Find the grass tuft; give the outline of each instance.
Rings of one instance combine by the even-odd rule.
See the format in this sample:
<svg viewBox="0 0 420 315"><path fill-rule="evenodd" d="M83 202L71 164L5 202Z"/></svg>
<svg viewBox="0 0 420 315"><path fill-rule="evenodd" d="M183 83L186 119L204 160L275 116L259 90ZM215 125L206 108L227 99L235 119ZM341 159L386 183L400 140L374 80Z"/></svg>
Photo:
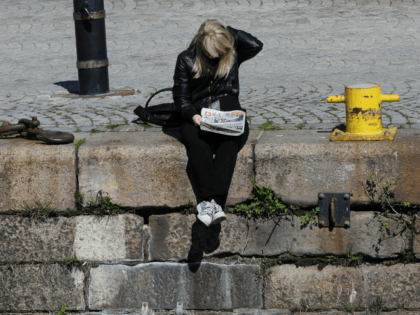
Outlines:
<svg viewBox="0 0 420 315"><path fill-rule="evenodd" d="M80 146L84 144L86 141L86 139L82 139L84 140L79 140L79 141L75 143L76 150L78 150Z"/></svg>
<svg viewBox="0 0 420 315"><path fill-rule="evenodd" d="M117 124L107 125L106 128L111 130L112 131L117 128L121 126L128 125L127 123L123 124Z"/></svg>
<svg viewBox="0 0 420 315"><path fill-rule="evenodd" d="M281 130L283 129L275 125L274 126L272 121L268 121L265 123L260 125L259 128L260 130L265 131Z"/></svg>

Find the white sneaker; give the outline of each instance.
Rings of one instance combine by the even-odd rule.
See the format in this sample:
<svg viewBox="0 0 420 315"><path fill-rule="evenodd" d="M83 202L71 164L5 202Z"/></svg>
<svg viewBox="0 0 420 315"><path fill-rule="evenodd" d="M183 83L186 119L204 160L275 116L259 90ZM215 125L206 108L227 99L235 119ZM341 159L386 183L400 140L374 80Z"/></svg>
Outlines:
<svg viewBox="0 0 420 315"><path fill-rule="evenodd" d="M213 200L211 200L211 204L213 205L215 210L214 211L212 218L212 222L210 223L213 224L211 225L220 223L225 220L226 220L226 215L223 211L220 205L219 205Z"/></svg>
<svg viewBox="0 0 420 315"><path fill-rule="evenodd" d="M198 216L197 214L197 216L199 220L203 222L206 226L209 226L212 222L214 210L215 209L213 204L210 202L204 201L197 205Z"/></svg>

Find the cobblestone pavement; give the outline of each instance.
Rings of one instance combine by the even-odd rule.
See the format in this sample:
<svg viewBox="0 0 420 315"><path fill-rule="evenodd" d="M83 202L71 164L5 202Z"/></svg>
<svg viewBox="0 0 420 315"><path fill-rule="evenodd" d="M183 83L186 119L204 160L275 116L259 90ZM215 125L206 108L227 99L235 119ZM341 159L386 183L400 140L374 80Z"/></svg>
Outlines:
<svg viewBox="0 0 420 315"><path fill-rule="evenodd" d="M132 112L137 104L144 104L148 95L157 89L171 86L173 73L177 54L184 50L201 23L208 18L217 18L234 27L248 31L264 42L264 50L255 58L242 66L240 72L242 106L247 109L254 126L270 120L281 126L312 128L330 128L345 121L344 104L326 104L326 97L331 94L343 94L345 84L372 82L381 84L383 94L401 94L400 103L383 103L383 123L408 128L420 128L420 76L419 72L420 28L420 1L324 0L300 1L268 0L105 0L108 54L110 62L110 84L113 89L133 89L136 95L101 99L72 99L65 96L78 89L72 0L1 0L0 5L0 53L2 61L0 83L0 119L16 123L18 119L36 115L44 127L49 129L89 131L93 128L104 130L107 125L129 123L136 117ZM161 100L166 102L170 96L166 94Z"/></svg>

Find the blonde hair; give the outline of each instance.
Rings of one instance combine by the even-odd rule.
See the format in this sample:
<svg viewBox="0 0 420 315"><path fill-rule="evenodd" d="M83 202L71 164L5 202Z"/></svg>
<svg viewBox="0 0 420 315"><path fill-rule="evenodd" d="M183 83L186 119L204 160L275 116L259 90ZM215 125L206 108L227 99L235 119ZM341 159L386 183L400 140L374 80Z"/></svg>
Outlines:
<svg viewBox="0 0 420 315"><path fill-rule="evenodd" d="M195 53L195 62L193 68L195 74L194 78L198 78L202 76L214 75L214 77L227 77L235 61L234 38L230 32L217 20L206 20L200 27L198 32L190 44L188 50ZM220 58L220 60L216 70L209 60L211 58Z"/></svg>

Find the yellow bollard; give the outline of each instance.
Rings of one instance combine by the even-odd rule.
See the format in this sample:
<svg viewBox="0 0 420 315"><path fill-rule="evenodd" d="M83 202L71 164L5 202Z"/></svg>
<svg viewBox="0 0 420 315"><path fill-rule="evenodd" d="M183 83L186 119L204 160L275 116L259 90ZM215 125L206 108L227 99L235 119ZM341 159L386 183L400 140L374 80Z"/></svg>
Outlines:
<svg viewBox="0 0 420 315"><path fill-rule="evenodd" d="M346 103L346 133L336 128L333 132L331 139L333 141L372 140L394 140L397 132L397 127L382 129L382 119L381 106L382 102L392 102L399 101L399 95L382 95L380 85L374 84L357 84L353 85L345 86L345 96L340 95L336 96L328 96L327 103Z"/></svg>

